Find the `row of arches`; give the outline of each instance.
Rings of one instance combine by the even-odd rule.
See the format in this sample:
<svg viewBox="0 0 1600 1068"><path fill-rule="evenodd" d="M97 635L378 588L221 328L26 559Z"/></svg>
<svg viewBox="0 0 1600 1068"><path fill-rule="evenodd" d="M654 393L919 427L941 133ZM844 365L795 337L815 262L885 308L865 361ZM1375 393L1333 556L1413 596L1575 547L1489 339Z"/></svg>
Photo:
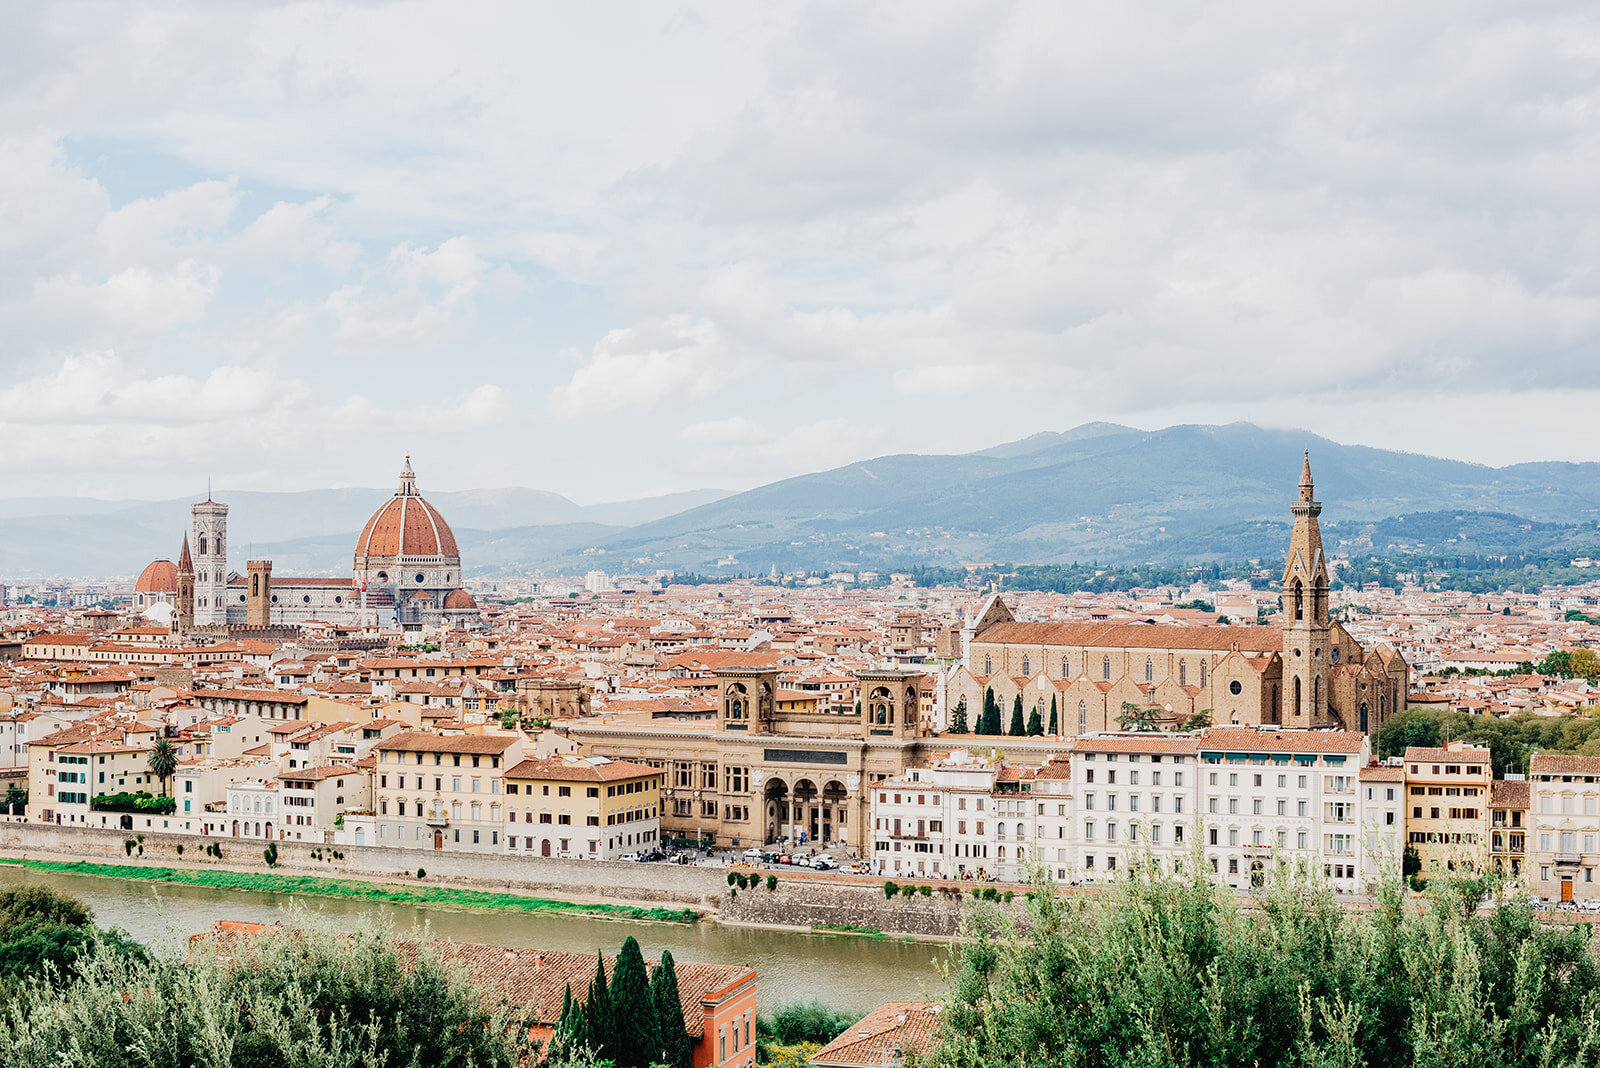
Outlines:
<svg viewBox="0 0 1600 1068"><path fill-rule="evenodd" d="M803 777L796 780L792 787L780 778L768 779L763 792L763 815L766 842L788 839L792 842L807 841L832 842L836 837L845 838L844 828L848 822L848 806L852 799L845 785L837 779L826 779L820 788L812 779Z"/></svg>

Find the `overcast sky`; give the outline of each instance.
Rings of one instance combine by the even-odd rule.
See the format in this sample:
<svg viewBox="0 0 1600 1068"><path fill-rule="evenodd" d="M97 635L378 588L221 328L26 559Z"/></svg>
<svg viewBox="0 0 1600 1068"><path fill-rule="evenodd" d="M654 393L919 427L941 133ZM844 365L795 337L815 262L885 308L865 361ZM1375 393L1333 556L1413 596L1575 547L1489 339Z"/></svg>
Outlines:
<svg viewBox="0 0 1600 1068"><path fill-rule="evenodd" d="M410 451L424 490L525 484L593 501L705 486L740 488L889 451L961 451L1096 419L1144 426L1241 420L1498 464L1540 458L1600 459L1600 21L1593 3L1154 4L915 3L898 4L7 4L0 7L0 422L7 458L3 496L76 492L99 496L172 496L204 484L261 490L387 484Z"/></svg>

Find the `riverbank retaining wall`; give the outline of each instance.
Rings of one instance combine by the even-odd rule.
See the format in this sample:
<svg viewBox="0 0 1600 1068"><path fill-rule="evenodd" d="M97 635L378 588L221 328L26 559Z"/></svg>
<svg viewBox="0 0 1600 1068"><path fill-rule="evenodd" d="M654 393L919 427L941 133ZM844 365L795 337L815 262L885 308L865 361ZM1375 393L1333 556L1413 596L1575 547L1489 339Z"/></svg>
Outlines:
<svg viewBox="0 0 1600 1068"><path fill-rule="evenodd" d="M803 879L786 879L780 874L775 889L767 890L764 872L762 882L753 889L724 888L716 911L725 920L756 925L785 925L901 935L949 937L958 934L964 917L968 915L973 905L969 883L934 883L926 897L913 886L891 898L885 895L882 886ZM1019 921L1025 920L1026 902L1022 893L1015 893L1012 903L998 902L994 906Z"/></svg>
<svg viewBox="0 0 1600 1068"><path fill-rule="evenodd" d="M845 929L925 936L954 936L971 901L968 884L935 884L930 894L885 896L882 882L801 875L793 870L760 871L757 888L731 893L727 868L672 864L592 861L356 846L333 846L280 840L275 873L431 885L544 896L569 901L688 907L710 911L736 923ZM0 855L35 859L78 860L138 866L265 872L265 841L143 832L143 839L127 831L0 822ZM213 841L223 850L220 860L202 852ZM1020 893L1010 909L1020 918L1023 912ZM778 877L777 890L765 889L769 874ZM130 855L126 842L137 843Z"/></svg>

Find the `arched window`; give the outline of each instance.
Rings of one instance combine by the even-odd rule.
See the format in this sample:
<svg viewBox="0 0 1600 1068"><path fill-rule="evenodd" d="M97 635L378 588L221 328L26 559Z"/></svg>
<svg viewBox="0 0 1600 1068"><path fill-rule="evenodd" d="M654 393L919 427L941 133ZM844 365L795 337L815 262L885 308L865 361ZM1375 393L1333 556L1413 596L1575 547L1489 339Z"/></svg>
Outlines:
<svg viewBox="0 0 1600 1068"><path fill-rule="evenodd" d="M1301 715L1301 679L1297 674L1293 681L1293 690L1292 713L1295 717Z"/></svg>
<svg viewBox="0 0 1600 1068"><path fill-rule="evenodd" d="M1149 682L1153 681L1154 666L1153 665L1153 658L1147 657L1145 667L1145 680Z"/></svg>
<svg viewBox="0 0 1600 1068"><path fill-rule="evenodd" d="M1024 655L1022 662L1022 673L1025 678L1031 676L1030 656Z"/></svg>
<svg viewBox="0 0 1600 1068"><path fill-rule="evenodd" d="M1080 700L1078 708L1078 734L1082 734L1086 733L1087 721L1087 706L1085 701Z"/></svg>
<svg viewBox="0 0 1600 1068"><path fill-rule="evenodd" d="M1187 685L1187 664L1186 660L1180 660L1179 671L1179 681L1180 685Z"/></svg>
<svg viewBox="0 0 1600 1068"><path fill-rule="evenodd" d="M1295 621L1299 621L1303 620L1303 587L1301 581L1297 578L1294 583L1293 590L1293 617Z"/></svg>
<svg viewBox="0 0 1600 1068"><path fill-rule="evenodd" d="M1111 676L1111 662L1109 656L1104 656L1102 665L1103 669L1103 680L1110 680Z"/></svg>
<svg viewBox="0 0 1600 1068"><path fill-rule="evenodd" d="M1310 711L1314 715L1320 714L1321 706L1320 681L1320 675L1313 677L1312 698Z"/></svg>
<svg viewBox="0 0 1600 1068"><path fill-rule="evenodd" d="M993 673L992 662L991 655L985 654L984 659L984 674L989 675Z"/></svg>
<svg viewBox="0 0 1600 1068"><path fill-rule="evenodd" d="M1199 684L1203 687L1207 685L1208 675L1208 666L1206 661L1202 660L1200 664L1199 673Z"/></svg>
<svg viewBox="0 0 1600 1068"><path fill-rule="evenodd" d="M207 537L202 534L198 540L198 553L201 555L207 555Z"/></svg>
<svg viewBox="0 0 1600 1068"><path fill-rule="evenodd" d="M1061 675L1064 679L1070 677L1069 662L1069 656L1063 655L1061 662Z"/></svg>

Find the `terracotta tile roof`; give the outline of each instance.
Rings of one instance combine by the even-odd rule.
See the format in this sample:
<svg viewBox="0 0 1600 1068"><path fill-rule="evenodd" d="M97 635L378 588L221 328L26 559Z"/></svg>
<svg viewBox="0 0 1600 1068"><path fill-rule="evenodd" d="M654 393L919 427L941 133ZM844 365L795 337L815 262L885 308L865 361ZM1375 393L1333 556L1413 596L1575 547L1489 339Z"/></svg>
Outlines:
<svg viewBox="0 0 1600 1068"><path fill-rule="evenodd" d="M1455 750L1433 747L1407 747L1403 758L1408 762L1434 761L1473 762L1488 763L1491 751L1487 748L1473 747L1470 746Z"/></svg>
<svg viewBox="0 0 1600 1068"><path fill-rule="evenodd" d="M1363 782L1402 782L1404 778L1404 767L1389 767L1374 765L1370 765L1361 769L1359 773L1359 779Z"/></svg>
<svg viewBox="0 0 1600 1068"><path fill-rule="evenodd" d="M1530 758L1529 775L1600 775L1600 756L1535 752Z"/></svg>
<svg viewBox="0 0 1600 1068"><path fill-rule="evenodd" d="M1275 627L1253 626L1198 627L1192 626L1046 622L1034 623L1005 622L993 624L977 634L974 642L1123 649L1158 649L1212 651L1229 651L1236 647L1243 652L1282 653L1283 634Z"/></svg>
<svg viewBox="0 0 1600 1068"><path fill-rule="evenodd" d="M1361 749L1364 736L1357 732L1313 730L1259 731L1247 728L1229 727L1210 727L1202 732L1204 740L1202 748L1257 751L1357 753Z"/></svg>
<svg viewBox="0 0 1600 1068"><path fill-rule="evenodd" d="M567 760L560 757L526 759L505 772L505 779L571 780L575 781L604 782L630 779L648 775L662 775L660 770L623 760L614 760L597 765L583 759Z"/></svg>
<svg viewBox="0 0 1600 1068"><path fill-rule="evenodd" d="M932 1001L889 1001L875 1010L811 1056L810 1064L835 1068L872 1067L903 1063L907 1053L926 1054L932 1050L937 1037L941 1003Z"/></svg>
<svg viewBox="0 0 1600 1068"><path fill-rule="evenodd" d="M407 731L380 742L373 748L377 750L415 752L444 752L470 754L500 754L518 742L518 737L507 735L457 735L447 736L417 731Z"/></svg>
<svg viewBox="0 0 1600 1068"><path fill-rule="evenodd" d="M1200 743L1196 738L1180 737L1151 732L1144 735L1131 735L1083 736L1075 740L1070 747L1074 752L1125 752L1193 755L1199 752Z"/></svg>
<svg viewBox="0 0 1600 1068"><path fill-rule="evenodd" d="M1489 803L1490 808L1520 809L1525 810L1530 806L1531 785L1527 780L1496 780L1493 786Z"/></svg>

